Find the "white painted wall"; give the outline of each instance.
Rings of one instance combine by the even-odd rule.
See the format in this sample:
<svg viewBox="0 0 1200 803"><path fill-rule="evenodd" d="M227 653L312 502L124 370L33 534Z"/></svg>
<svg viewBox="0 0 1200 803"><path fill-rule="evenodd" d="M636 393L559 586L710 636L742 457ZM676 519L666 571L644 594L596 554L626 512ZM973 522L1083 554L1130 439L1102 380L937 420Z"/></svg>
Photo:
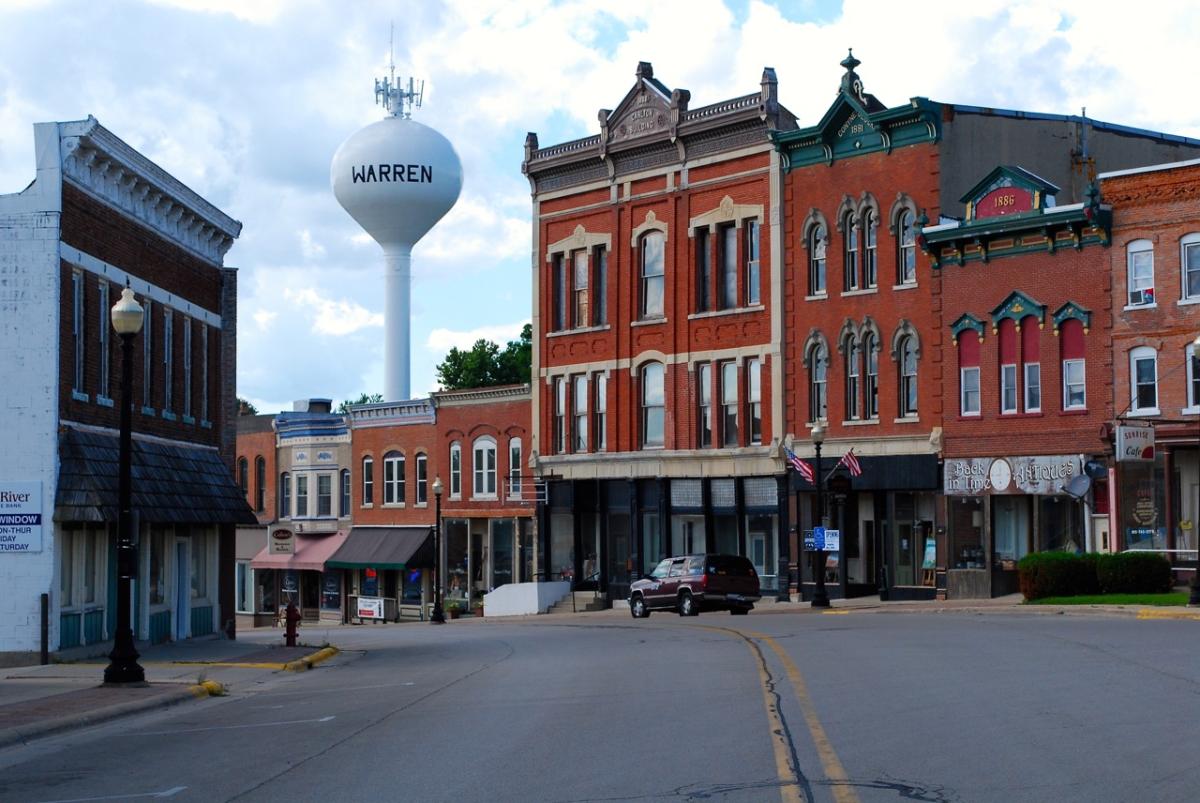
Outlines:
<svg viewBox="0 0 1200 803"><path fill-rule="evenodd" d="M506 584L484 595L484 613L486 617L536 614L545 612L570 592L570 582L550 582L532 583Z"/></svg>
<svg viewBox="0 0 1200 803"><path fill-rule="evenodd" d="M35 125L37 180L21 193L0 196L0 378L0 454L0 482L41 482L43 532L41 553L0 554L0 653L35 651L40 647L39 599L42 593L51 593L49 646L52 651L58 646L58 613L55 551L57 543L52 521L57 480L58 362L58 330L60 318L59 251L61 200L61 166L57 123Z"/></svg>

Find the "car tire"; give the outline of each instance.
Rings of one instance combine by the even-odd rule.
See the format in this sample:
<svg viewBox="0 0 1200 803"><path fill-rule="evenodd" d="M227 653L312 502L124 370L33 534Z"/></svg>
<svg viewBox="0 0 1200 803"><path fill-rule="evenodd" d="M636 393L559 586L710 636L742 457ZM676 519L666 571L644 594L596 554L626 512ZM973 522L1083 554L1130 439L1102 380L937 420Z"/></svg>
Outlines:
<svg viewBox="0 0 1200 803"><path fill-rule="evenodd" d="M729 610L732 615L747 615L749 612L749 608L739 607L734 607Z"/></svg>
<svg viewBox="0 0 1200 803"><path fill-rule="evenodd" d="M631 600L630 607L632 618L648 618L650 612L642 596L638 595Z"/></svg>
<svg viewBox="0 0 1200 803"><path fill-rule="evenodd" d="M684 591L680 596L678 606L679 615L688 617L698 615L699 611L690 592Z"/></svg>

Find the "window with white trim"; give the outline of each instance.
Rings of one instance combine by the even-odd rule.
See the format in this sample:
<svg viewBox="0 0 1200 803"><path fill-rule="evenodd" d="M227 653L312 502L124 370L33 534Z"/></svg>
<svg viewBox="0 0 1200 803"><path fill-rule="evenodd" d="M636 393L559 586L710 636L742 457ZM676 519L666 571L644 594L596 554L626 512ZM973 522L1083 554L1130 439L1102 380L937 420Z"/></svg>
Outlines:
<svg viewBox="0 0 1200 803"><path fill-rule="evenodd" d="M823 343L817 343L811 347L809 355L809 421L814 422L827 419L827 385L828 351Z"/></svg>
<svg viewBox="0 0 1200 803"><path fill-rule="evenodd" d="M864 416L868 419L878 419L878 345L874 334L869 334L864 337L863 348L866 366L866 380L864 390Z"/></svg>
<svg viewBox="0 0 1200 803"><path fill-rule="evenodd" d="M899 348L900 363L899 402L899 412L901 417L916 417L918 413L918 382L916 344L915 338L910 335L904 337Z"/></svg>
<svg viewBox="0 0 1200 803"><path fill-rule="evenodd" d="M577 453L586 453L588 449L588 383L586 375L576 375L573 382L572 407L572 452Z"/></svg>
<svg viewBox="0 0 1200 803"><path fill-rule="evenodd" d="M552 306L552 322L553 330L560 331L566 329L566 297L567 289L565 259L565 254L557 253L552 256L551 272Z"/></svg>
<svg viewBox="0 0 1200 803"><path fill-rule="evenodd" d="M863 223L863 237L864 241L863 262L863 286L868 289L876 287L878 279L877 256L877 222L874 212L868 209L864 214Z"/></svg>
<svg viewBox="0 0 1200 803"><path fill-rule="evenodd" d="M665 443L665 403L664 368L661 363L651 362L643 366L640 373L641 381L641 447L645 449L662 448Z"/></svg>
<svg viewBox="0 0 1200 803"><path fill-rule="evenodd" d="M296 476L296 492L295 517L304 517L308 516L308 479L307 475L302 474Z"/></svg>
<svg viewBox="0 0 1200 803"><path fill-rule="evenodd" d="M1127 261L1127 274L1128 306L1146 306L1153 305L1155 301L1154 282L1154 263L1152 243L1148 240L1136 240L1126 245Z"/></svg>
<svg viewBox="0 0 1200 803"><path fill-rule="evenodd" d="M1041 412L1041 386L1040 363L1024 363L1024 412Z"/></svg>
<svg viewBox="0 0 1200 803"><path fill-rule="evenodd" d="M98 333L99 337L99 356L100 360L99 381L97 392L97 398L110 398L110 333L111 329L110 318L110 297L109 284L107 280L101 279L99 283L99 304L98 302L100 324Z"/></svg>
<svg viewBox="0 0 1200 803"><path fill-rule="evenodd" d="M738 419L739 396L738 389L738 372L736 363L731 361L720 364L722 418L721 423L722 447L735 447L739 445Z"/></svg>
<svg viewBox="0 0 1200 803"><path fill-rule="evenodd" d="M980 369L977 365L973 367L964 367L960 369L960 411L962 416L980 416Z"/></svg>
<svg viewBox="0 0 1200 803"><path fill-rule="evenodd" d="M427 459L426 453L418 453L416 457L416 504L421 505L427 505L428 501Z"/></svg>
<svg viewBox="0 0 1200 803"><path fill-rule="evenodd" d="M279 518L291 518L291 477L289 473L284 472L280 474L279 487Z"/></svg>
<svg viewBox="0 0 1200 803"><path fill-rule="evenodd" d="M456 441L451 444L449 457L450 468L449 477L450 481L449 490L449 496L453 499L457 499L461 497L461 471L462 473L461 445Z"/></svg>
<svg viewBox="0 0 1200 803"><path fill-rule="evenodd" d="M351 473L349 469L343 469L340 473L341 478L339 516L344 517L349 516L351 511Z"/></svg>
<svg viewBox="0 0 1200 803"><path fill-rule="evenodd" d="M712 292L713 286L712 282L710 242L709 230L707 226L696 229L694 236L696 292L697 312L706 312L713 309Z"/></svg>
<svg viewBox="0 0 1200 803"><path fill-rule="evenodd" d="M842 218L844 252L843 256L844 278L843 290L847 291L859 289L858 257L859 253L858 232L855 217L851 211Z"/></svg>
<svg viewBox="0 0 1200 803"><path fill-rule="evenodd" d="M332 517L332 475L323 473L317 476L317 506L316 515L320 517Z"/></svg>
<svg viewBox="0 0 1200 803"><path fill-rule="evenodd" d="M860 396L861 346L857 337L850 335L843 346L845 354L845 411L847 420L857 420L861 419Z"/></svg>
<svg viewBox="0 0 1200 803"><path fill-rule="evenodd" d="M72 328L74 343L74 358L72 387L73 393L84 394L85 332L85 311L84 307L85 289L84 279L82 271L76 270L72 272L73 320Z"/></svg>
<svg viewBox="0 0 1200 803"><path fill-rule="evenodd" d="M1085 375L1085 360L1081 359L1063 360L1064 406L1064 410L1086 409Z"/></svg>
<svg viewBox="0 0 1200 803"><path fill-rule="evenodd" d="M1142 346L1130 350L1131 412L1137 414L1158 414L1157 371L1157 353L1154 348Z"/></svg>
<svg viewBox="0 0 1200 803"><path fill-rule="evenodd" d="M1194 344L1188 344L1185 350L1186 376L1187 387L1186 396L1188 410L1192 412L1200 412L1200 347Z"/></svg>
<svg viewBox="0 0 1200 803"><path fill-rule="evenodd" d="M744 222L745 252L746 267L745 274L746 305L756 305L760 303L761 299L760 240L760 228L757 219L749 219Z"/></svg>
<svg viewBox="0 0 1200 803"><path fill-rule="evenodd" d="M748 439L750 444L755 445L762 443L762 421L761 384L762 362L757 359L752 359L746 362L746 372L748 407Z"/></svg>
<svg viewBox="0 0 1200 803"><path fill-rule="evenodd" d="M384 458L384 505L403 505L405 501L405 456L398 452L388 452Z"/></svg>
<svg viewBox="0 0 1200 803"><path fill-rule="evenodd" d="M738 304L737 284L738 276L737 241L737 230L734 223L720 227L719 232L720 262L721 273L719 282L720 292L720 308L727 309L735 308Z"/></svg>
<svg viewBox="0 0 1200 803"><path fill-rule="evenodd" d="M515 437L509 439L509 493L512 498L522 499L522 483L521 479L522 461L522 443L520 438Z"/></svg>
<svg viewBox="0 0 1200 803"><path fill-rule="evenodd" d="M496 497L496 487L497 465L495 440L489 436L482 436L473 443L473 480L472 497Z"/></svg>
<svg viewBox="0 0 1200 803"><path fill-rule="evenodd" d="M594 408L595 432L594 440L596 445L596 450L600 452L606 451L606 442L607 380L607 376L602 373L598 373L595 378L594 386L595 398Z"/></svg>
<svg viewBox="0 0 1200 803"><path fill-rule="evenodd" d="M898 223L897 260L897 280L900 285L914 284L917 280L916 267L916 254L915 219L912 211L904 210L900 215Z"/></svg>
<svg viewBox="0 0 1200 803"><path fill-rule="evenodd" d="M1011 364L1000 365L1001 381L1001 413L1017 413L1016 364Z"/></svg>
<svg viewBox="0 0 1200 803"><path fill-rule="evenodd" d="M1181 273L1182 291L1181 296L1183 300L1200 302L1200 233L1191 233L1181 239Z"/></svg>
<svg viewBox="0 0 1200 803"><path fill-rule="evenodd" d="M640 296L640 318L661 318L664 314L665 250L665 237L662 232L652 231L643 236L641 241Z"/></svg>
<svg viewBox="0 0 1200 803"><path fill-rule="evenodd" d="M566 382L564 377L556 377L553 381L554 404L553 413L553 439L554 453L563 454L566 450L565 420L566 412Z"/></svg>
<svg viewBox="0 0 1200 803"><path fill-rule="evenodd" d="M711 363L698 363L696 374L698 411L697 409L698 437L698 447L703 448L710 448L713 444L712 399L712 378Z"/></svg>
<svg viewBox="0 0 1200 803"><path fill-rule="evenodd" d="M603 246L598 246L592 252L594 267L594 281L595 289L591 304L593 312L593 324L599 326L608 324L607 313L607 249Z"/></svg>
<svg viewBox="0 0 1200 803"><path fill-rule="evenodd" d="M373 506L373 458L369 456L365 456L362 460L362 506Z"/></svg>
<svg viewBox="0 0 1200 803"><path fill-rule="evenodd" d="M589 304L589 276L588 251L580 250L572 254L573 273L572 277L573 313L573 326L577 328L588 327L591 323Z"/></svg>
<svg viewBox="0 0 1200 803"><path fill-rule="evenodd" d="M825 227L819 224L813 227L809 235L808 244L809 263L808 294L812 296L826 294L826 242Z"/></svg>

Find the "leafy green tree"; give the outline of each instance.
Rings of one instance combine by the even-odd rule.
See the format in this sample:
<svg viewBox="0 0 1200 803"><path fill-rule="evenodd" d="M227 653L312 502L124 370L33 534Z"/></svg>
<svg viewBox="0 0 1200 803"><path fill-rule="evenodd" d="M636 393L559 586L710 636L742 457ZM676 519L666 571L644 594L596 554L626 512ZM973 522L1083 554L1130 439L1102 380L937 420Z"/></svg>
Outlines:
<svg viewBox="0 0 1200 803"><path fill-rule="evenodd" d="M530 324L526 324L517 340L509 341L503 350L494 342L480 338L469 350L451 349L443 362L436 366L437 377L442 389L452 390L501 385L526 383L530 381L532 342L532 329Z"/></svg>
<svg viewBox="0 0 1200 803"><path fill-rule="evenodd" d="M259 412L255 406L247 400L239 396L237 397L238 411L238 416L251 415L258 415Z"/></svg>
<svg viewBox="0 0 1200 803"><path fill-rule="evenodd" d="M351 406L366 404L379 403L383 401L382 394L378 393L370 394L363 392L355 399L342 401L336 411L341 414L347 414Z"/></svg>

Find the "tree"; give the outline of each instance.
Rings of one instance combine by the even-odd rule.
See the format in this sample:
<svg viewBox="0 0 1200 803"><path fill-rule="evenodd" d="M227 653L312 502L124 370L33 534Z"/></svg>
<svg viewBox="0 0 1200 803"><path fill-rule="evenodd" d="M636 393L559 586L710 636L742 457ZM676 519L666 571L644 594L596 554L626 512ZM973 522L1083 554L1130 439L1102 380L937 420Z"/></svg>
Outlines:
<svg viewBox="0 0 1200 803"><path fill-rule="evenodd" d="M239 396L237 397L238 411L238 416L251 415L258 415L259 413L258 409L249 401Z"/></svg>
<svg viewBox="0 0 1200 803"><path fill-rule="evenodd" d="M347 414L351 406L366 404L379 403L383 401L382 393L369 394L363 391L356 399L342 401L336 411L341 414Z"/></svg>
<svg viewBox="0 0 1200 803"><path fill-rule="evenodd" d="M530 381L532 342L532 326L526 323L518 340L509 341L503 350L494 342L481 338L468 350L451 349L444 361L436 367L438 380L443 389L450 390L511 384L522 384Z"/></svg>

